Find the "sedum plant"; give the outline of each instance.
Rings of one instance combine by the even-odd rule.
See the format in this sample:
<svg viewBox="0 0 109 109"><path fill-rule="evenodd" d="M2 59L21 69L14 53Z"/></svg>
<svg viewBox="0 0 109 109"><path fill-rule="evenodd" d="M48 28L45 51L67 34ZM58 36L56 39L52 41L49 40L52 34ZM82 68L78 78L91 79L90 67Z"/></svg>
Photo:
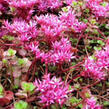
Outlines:
<svg viewBox="0 0 109 109"><path fill-rule="evenodd" d="M109 36L109 4L108 0L0 0L0 106L6 109L59 109L103 109L108 108L109 96L108 98L109 80Z"/></svg>

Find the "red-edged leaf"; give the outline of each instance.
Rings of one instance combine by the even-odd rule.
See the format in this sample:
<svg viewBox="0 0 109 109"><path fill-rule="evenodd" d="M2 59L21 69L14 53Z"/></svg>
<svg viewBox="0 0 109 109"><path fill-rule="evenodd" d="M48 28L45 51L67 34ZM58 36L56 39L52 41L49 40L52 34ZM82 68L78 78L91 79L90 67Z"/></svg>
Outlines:
<svg viewBox="0 0 109 109"><path fill-rule="evenodd" d="M10 103L10 102L13 98L13 92L9 91L5 91L5 93L4 97L0 98L0 104L1 106L5 106L6 104Z"/></svg>

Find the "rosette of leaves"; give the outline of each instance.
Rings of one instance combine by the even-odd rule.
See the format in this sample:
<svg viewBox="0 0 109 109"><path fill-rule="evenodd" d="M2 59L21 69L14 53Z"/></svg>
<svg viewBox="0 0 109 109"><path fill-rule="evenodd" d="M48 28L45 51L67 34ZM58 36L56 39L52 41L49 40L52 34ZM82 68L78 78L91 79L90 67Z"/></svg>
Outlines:
<svg viewBox="0 0 109 109"><path fill-rule="evenodd" d="M8 56L14 56L16 53L16 51L12 49L8 49Z"/></svg>
<svg viewBox="0 0 109 109"><path fill-rule="evenodd" d="M33 83L29 82L23 82L25 81L21 82L21 86L22 90L19 90L17 94L16 92L16 96L19 96L21 98L27 98L28 96L33 94L34 92L35 87Z"/></svg>
<svg viewBox="0 0 109 109"><path fill-rule="evenodd" d="M14 109L31 109L30 105L26 102L21 100L19 101L14 103Z"/></svg>

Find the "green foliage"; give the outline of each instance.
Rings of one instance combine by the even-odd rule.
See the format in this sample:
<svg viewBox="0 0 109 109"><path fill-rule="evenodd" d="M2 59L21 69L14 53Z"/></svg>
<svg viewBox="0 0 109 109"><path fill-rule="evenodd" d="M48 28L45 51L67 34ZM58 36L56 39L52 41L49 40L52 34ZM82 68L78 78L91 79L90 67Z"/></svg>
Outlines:
<svg viewBox="0 0 109 109"><path fill-rule="evenodd" d="M63 7L62 10L64 12L68 12L68 8L67 7Z"/></svg>
<svg viewBox="0 0 109 109"><path fill-rule="evenodd" d="M109 34L109 32L104 32L104 34L108 36Z"/></svg>
<svg viewBox="0 0 109 109"><path fill-rule="evenodd" d="M101 45L102 46L106 45L105 44L102 40L97 40L97 43Z"/></svg>
<svg viewBox="0 0 109 109"><path fill-rule="evenodd" d="M108 5L106 4L108 3L104 2L100 4L105 7Z"/></svg>
<svg viewBox="0 0 109 109"><path fill-rule="evenodd" d="M61 109L57 106L55 105L57 104L52 104L54 105L51 105L51 109ZM67 109L64 105L60 108L63 109Z"/></svg>
<svg viewBox="0 0 109 109"><path fill-rule="evenodd" d="M76 65L76 62L72 62L71 64L72 66Z"/></svg>
<svg viewBox="0 0 109 109"><path fill-rule="evenodd" d="M12 49L8 49L9 56L14 56L16 53L16 51Z"/></svg>
<svg viewBox="0 0 109 109"><path fill-rule="evenodd" d="M4 41L5 40L12 41L15 39L14 37L9 35L7 35L3 36Z"/></svg>
<svg viewBox="0 0 109 109"><path fill-rule="evenodd" d="M81 102L81 98L79 99L75 98L77 97L73 97L70 99L70 103L72 103L72 105L79 104L77 103ZM82 104L80 104L76 107L79 108L77 107L82 108Z"/></svg>
<svg viewBox="0 0 109 109"><path fill-rule="evenodd" d="M105 106L109 106L109 101L104 101L103 104Z"/></svg>
<svg viewBox="0 0 109 109"><path fill-rule="evenodd" d="M97 43L97 40L90 40L90 42L91 44L96 43Z"/></svg>
<svg viewBox="0 0 109 109"><path fill-rule="evenodd" d="M0 83L0 98L3 97L4 89L2 85Z"/></svg>
<svg viewBox="0 0 109 109"><path fill-rule="evenodd" d="M99 27L100 29L105 28L106 24L103 24L99 25Z"/></svg>
<svg viewBox="0 0 109 109"><path fill-rule="evenodd" d="M108 31L109 29L109 25L105 25L105 27Z"/></svg>
<svg viewBox="0 0 109 109"><path fill-rule="evenodd" d="M8 61L5 59L4 59L1 61L5 64L7 64Z"/></svg>
<svg viewBox="0 0 109 109"><path fill-rule="evenodd" d="M25 60L23 59L18 59L18 64L20 65L24 65L25 64Z"/></svg>
<svg viewBox="0 0 109 109"><path fill-rule="evenodd" d="M56 109L58 108L54 105L51 105L51 109Z"/></svg>
<svg viewBox="0 0 109 109"><path fill-rule="evenodd" d="M77 6L79 4L75 1L73 1L72 4L73 6Z"/></svg>
<svg viewBox="0 0 109 109"><path fill-rule="evenodd" d="M90 40L90 44L94 44L95 45L96 43L96 46L94 46L94 50L101 50L103 48L101 47L105 45L105 43L101 40ZM99 45L101 46L98 46Z"/></svg>
<svg viewBox="0 0 109 109"><path fill-rule="evenodd" d="M74 38L70 38L70 42L71 41L73 45L76 45L78 41L78 39Z"/></svg>
<svg viewBox="0 0 109 109"><path fill-rule="evenodd" d="M79 89L80 89L80 84L74 84L74 88Z"/></svg>
<svg viewBox="0 0 109 109"><path fill-rule="evenodd" d="M97 84L97 86L102 87L102 83L98 83L100 84Z"/></svg>
<svg viewBox="0 0 109 109"><path fill-rule="evenodd" d="M14 7L10 7L11 12L15 12L16 9Z"/></svg>
<svg viewBox="0 0 109 109"><path fill-rule="evenodd" d="M84 11L85 13L89 13L90 11L87 7Z"/></svg>
<svg viewBox="0 0 109 109"><path fill-rule="evenodd" d="M15 103L14 106L15 109L28 109L28 103L21 100L20 101Z"/></svg>
<svg viewBox="0 0 109 109"><path fill-rule="evenodd" d="M109 82L106 82L107 87L109 87Z"/></svg>
<svg viewBox="0 0 109 109"><path fill-rule="evenodd" d="M38 109L35 105L33 108L34 109Z"/></svg>
<svg viewBox="0 0 109 109"><path fill-rule="evenodd" d="M87 23L89 21L87 19L83 19L83 22Z"/></svg>
<svg viewBox="0 0 109 109"><path fill-rule="evenodd" d="M94 50L101 50L103 48L99 47L96 47L95 45Z"/></svg>
<svg viewBox="0 0 109 109"><path fill-rule="evenodd" d="M31 92L35 89L35 85L34 87L33 83L22 82L21 85L24 92Z"/></svg>
<svg viewBox="0 0 109 109"><path fill-rule="evenodd" d="M69 90L72 90L72 86L70 84L69 86Z"/></svg>
<svg viewBox="0 0 109 109"><path fill-rule="evenodd" d="M78 3L81 7L83 4L83 2L79 2L78 0Z"/></svg>
<svg viewBox="0 0 109 109"><path fill-rule="evenodd" d="M88 28L84 31L87 33L90 31Z"/></svg>
<svg viewBox="0 0 109 109"><path fill-rule="evenodd" d="M18 85L14 85L13 88L14 89L18 89L20 87Z"/></svg>
<svg viewBox="0 0 109 109"><path fill-rule="evenodd" d="M91 19L91 24L96 24L97 23L95 19Z"/></svg>
<svg viewBox="0 0 109 109"><path fill-rule="evenodd" d="M96 57L93 55L90 57L95 60L96 60Z"/></svg>
<svg viewBox="0 0 109 109"><path fill-rule="evenodd" d="M85 95L86 98L90 98L91 97L90 93L86 92Z"/></svg>
<svg viewBox="0 0 109 109"><path fill-rule="evenodd" d="M50 72L55 71L56 71L57 67L55 66L49 66L49 68Z"/></svg>
<svg viewBox="0 0 109 109"><path fill-rule="evenodd" d="M79 78L79 81L82 82L83 82L83 78Z"/></svg>
<svg viewBox="0 0 109 109"><path fill-rule="evenodd" d="M38 76L38 72L35 72L35 75Z"/></svg>
<svg viewBox="0 0 109 109"><path fill-rule="evenodd" d="M67 109L64 105L62 108L63 109Z"/></svg>
<svg viewBox="0 0 109 109"><path fill-rule="evenodd" d="M100 34L99 33L96 29L93 29L93 33L96 35Z"/></svg>
<svg viewBox="0 0 109 109"><path fill-rule="evenodd" d="M92 49L92 46L88 46L90 45L86 46L89 51L93 50ZM84 51L85 51L85 50L84 49Z"/></svg>

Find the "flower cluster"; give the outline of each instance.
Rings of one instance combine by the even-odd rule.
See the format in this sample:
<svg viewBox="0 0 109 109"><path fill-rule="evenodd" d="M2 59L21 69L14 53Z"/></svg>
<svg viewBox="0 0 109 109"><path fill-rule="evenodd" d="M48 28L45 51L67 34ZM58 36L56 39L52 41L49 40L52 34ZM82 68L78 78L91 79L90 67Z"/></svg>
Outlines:
<svg viewBox="0 0 109 109"><path fill-rule="evenodd" d="M8 5L8 3L4 0L0 0L0 12L6 12Z"/></svg>
<svg viewBox="0 0 109 109"><path fill-rule="evenodd" d="M51 42L55 41L61 37L65 35L65 32L69 32L68 31L72 33L74 32L76 33L80 33L86 29L86 24L83 23L78 21L78 19L76 17L74 12L70 9L69 8L68 12L61 12L59 16L54 15L50 14L45 15L45 16L43 15L39 16L35 16L35 21L36 19L38 26L39 24L39 31L38 29L39 36L43 36L46 41Z"/></svg>
<svg viewBox="0 0 109 109"><path fill-rule="evenodd" d="M108 14L109 10L109 3L105 2L102 2L102 0L88 0L88 1L87 5L89 9L90 8L97 18L98 17L109 17L109 12Z"/></svg>
<svg viewBox="0 0 109 109"><path fill-rule="evenodd" d="M97 104L96 103L96 98L92 96L91 98L87 98L85 101L85 106L84 104L83 109L101 109L101 106Z"/></svg>
<svg viewBox="0 0 109 109"><path fill-rule="evenodd" d="M36 0L6 0L12 9L13 10L15 11L13 11L17 16L18 18L19 16L23 18L23 19L30 20L31 16L33 12L34 5L36 4Z"/></svg>
<svg viewBox="0 0 109 109"><path fill-rule="evenodd" d="M39 31L38 29L39 33L38 31L39 35L44 36L46 36L44 38L49 42L57 40L57 37L58 39L60 35L61 37L62 32L64 29L63 23L59 20L58 16L50 14L49 15L47 14L48 15L43 16L45 15L37 16L35 16L35 18L37 22L40 26Z"/></svg>
<svg viewBox="0 0 109 109"><path fill-rule="evenodd" d="M85 71L81 74L83 75L87 77L88 77L101 80L105 78L106 74L106 71L109 67L109 45L107 45L103 50L97 51L96 52L94 56L95 57L88 57L88 58L85 62L85 66L84 64L85 67Z"/></svg>
<svg viewBox="0 0 109 109"><path fill-rule="evenodd" d="M43 0L36 0L37 2L38 9L41 11L47 11L49 9L58 9L61 5L62 7L62 0L45 0L47 1Z"/></svg>
<svg viewBox="0 0 109 109"><path fill-rule="evenodd" d="M63 83L62 81L59 77L58 80L55 76L50 79L50 74L45 75L43 77L43 81L37 80L36 80L34 84L36 87L37 88L36 91L40 91L41 96L40 94L39 98L42 100L40 102L47 106L51 104L57 103L61 105L63 105L67 99L68 97L68 93L72 91L70 90L69 89L69 85L65 85L64 81Z"/></svg>
<svg viewBox="0 0 109 109"><path fill-rule="evenodd" d="M54 64L58 63L62 64L64 62L69 62L73 57L74 59L73 52L70 50L72 50L71 47L72 49L70 42L69 43L68 39L62 38L58 43L57 41L53 43L53 50L49 50L51 51L47 54L48 56L48 57L47 61L45 57L45 60L44 57L41 58L43 59L46 61L44 62L48 61L49 63L53 63Z"/></svg>
<svg viewBox="0 0 109 109"><path fill-rule="evenodd" d="M42 62L45 62L46 64L50 63L54 64L58 63L61 64L65 62L69 62L72 58L74 58L71 45L68 39L67 38L63 38L58 42L59 41L54 41L56 42L52 43L52 47L53 49L48 51L46 54L44 51L42 51L38 48L39 44L35 42L35 43L30 44L29 47L31 50L31 51L35 53L36 57L37 58L41 58Z"/></svg>
<svg viewBox="0 0 109 109"><path fill-rule="evenodd" d="M12 24L11 24L7 21L4 22L4 24L7 31L8 29L10 35L11 34L17 34L15 35L19 36L20 40L23 41L27 41L31 38L35 38L37 35L36 23L33 21L29 21L29 22L28 24L25 20L19 19L14 19Z"/></svg>
<svg viewBox="0 0 109 109"><path fill-rule="evenodd" d="M61 21L63 22L67 29L67 31L71 31L75 32L80 33L84 30L86 29L86 24L83 23L78 21L78 19L76 19L75 13L70 9L69 8L68 12L62 12L60 18Z"/></svg>
<svg viewBox="0 0 109 109"><path fill-rule="evenodd" d="M85 70L86 71L82 72L82 76L88 77L91 78L100 80L104 79L105 75L104 71L102 71L102 66L100 67L99 68L100 64L101 63L95 62L97 61L92 58L90 56L85 62L85 66L84 64L85 68Z"/></svg>
<svg viewBox="0 0 109 109"><path fill-rule="evenodd" d="M28 47L36 56L36 59L41 59L41 61L46 63L46 64L50 63L55 65L56 63L61 64L65 62L70 62L73 57L74 59L73 54L71 44L68 38L63 38L67 36L65 36L64 32L68 31L69 28L71 28L70 25L71 27L70 23L77 23L79 24L78 20L75 17L73 12L70 17L70 19L68 14L67 17L63 15L59 16L59 17L55 15L49 14L45 15L35 16L35 20L30 20L29 22L20 18L19 19L17 18L13 19L13 21L11 23L7 21L4 21L4 28L8 31L8 35L18 36L18 37L22 43L23 41L24 46ZM82 26L82 22L80 27L79 25L79 27L74 24L75 30L77 32L81 32L84 27L85 29L85 26ZM48 45L48 48L46 51L44 48L44 50L40 48L40 43L43 43L48 44L44 46L47 47ZM66 22L67 18L69 23ZM36 42L33 41L35 38ZM71 19L72 21L70 22ZM85 25L84 23L83 25ZM25 41L25 45L24 43ZM36 43L37 41L37 45ZM71 18L72 16L72 19Z"/></svg>
<svg viewBox="0 0 109 109"><path fill-rule="evenodd" d="M109 15L109 5L108 0L0 0L0 81L2 81L0 85L0 108L2 106L6 109L35 109L36 107L39 109L49 109L62 108L75 109L79 108L84 109L101 109L102 106L98 105L99 102L106 107L108 99L107 93L109 85L108 79L109 65L109 21L108 19ZM12 92L16 97L11 97ZM7 87L10 91L4 91ZM101 97L101 98L97 101L96 97ZM96 87L96 90L95 90L91 87ZM102 93L98 96L98 92ZM105 86L102 91L102 86ZM92 56L88 56L91 54L93 54ZM99 82L103 81L102 84ZM93 50L95 50L94 55ZM85 81L83 80L85 77Z"/></svg>
<svg viewBox="0 0 109 109"><path fill-rule="evenodd" d="M24 8L24 9L29 7L30 8L34 6L36 2L36 0L6 0L9 4L11 6L17 8Z"/></svg>

